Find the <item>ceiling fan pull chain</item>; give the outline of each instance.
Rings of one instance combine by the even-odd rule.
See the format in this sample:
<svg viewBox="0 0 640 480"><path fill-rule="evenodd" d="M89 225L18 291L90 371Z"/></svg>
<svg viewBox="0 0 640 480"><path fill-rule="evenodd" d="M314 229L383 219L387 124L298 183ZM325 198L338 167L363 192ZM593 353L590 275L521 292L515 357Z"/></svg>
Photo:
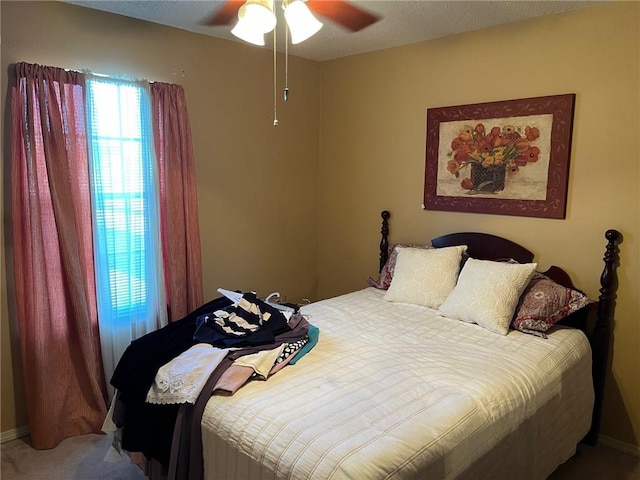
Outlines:
<svg viewBox="0 0 640 480"><path fill-rule="evenodd" d="M274 116L273 125L274 127L278 126L277 113L277 51L276 32L276 28L273 31L273 71L274 93Z"/></svg>
<svg viewBox="0 0 640 480"><path fill-rule="evenodd" d="M283 97L283 101L287 102L289 97L288 78L288 55L289 33L289 28L285 21L285 85Z"/></svg>

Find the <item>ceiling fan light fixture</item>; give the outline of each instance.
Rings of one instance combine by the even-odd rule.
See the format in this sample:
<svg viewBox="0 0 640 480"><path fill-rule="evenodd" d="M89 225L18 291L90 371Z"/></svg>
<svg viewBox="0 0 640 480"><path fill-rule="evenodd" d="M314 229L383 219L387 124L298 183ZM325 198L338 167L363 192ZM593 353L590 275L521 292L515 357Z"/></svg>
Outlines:
<svg viewBox="0 0 640 480"><path fill-rule="evenodd" d="M299 0L294 0L285 6L284 13L287 25L291 34L291 40L292 44L297 44L311 37L322 28L323 24L315 18L303 1Z"/></svg>
<svg viewBox="0 0 640 480"><path fill-rule="evenodd" d="M275 28L277 21L273 9L273 0L247 0L238 11L239 24L242 24L241 29L244 30L252 29L262 34L268 33Z"/></svg>
<svg viewBox="0 0 640 480"><path fill-rule="evenodd" d="M265 46L264 34L259 32L252 28L247 24L240 20L237 24L231 31L232 34L238 38L249 43L259 46Z"/></svg>

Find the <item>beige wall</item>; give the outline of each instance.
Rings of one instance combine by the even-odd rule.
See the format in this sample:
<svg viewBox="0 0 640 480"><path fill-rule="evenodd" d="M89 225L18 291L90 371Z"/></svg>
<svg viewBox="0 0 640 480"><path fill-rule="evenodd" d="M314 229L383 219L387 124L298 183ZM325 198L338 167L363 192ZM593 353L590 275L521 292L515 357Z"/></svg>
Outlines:
<svg viewBox="0 0 640 480"><path fill-rule="evenodd" d="M2 107L5 121L10 112L5 107L8 64L21 61L178 83L184 86L190 115L196 164L205 298L214 298L218 287L258 291L265 295L277 289L292 299L314 298L316 289L317 229L317 172L319 145L320 64L294 57L289 61L291 100L278 108L279 127L272 126L273 98L272 52L266 50L56 2L2 2ZM12 273L4 268L4 260L11 260L10 204L7 200L10 183L9 141L5 141L2 175L4 215L2 285L2 432L26 425L18 354L15 327L12 302ZM279 66L282 80L284 58L280 57ZM6 121L3 138L9 139Z"/></svg>
<svg viewBox="0 0 640 480"><path fill-rule="evenodd" d="M391 210L391 241L427 242L432 237L454 231L482 231L506 236L537 252L537 260L543 269L555 263L565 267L592 298L597 298L607 228L617 228L624 234L619 272L620 285L613 343L613 361L607 385L602 433L629 444L640 445L640 359L639 258L640 214L639 93L639 2L623 2L484 30L398 48L326 62L322 64L322 134L320 168L320 223L320 228L319 296L324 297L361 287L367 274L376 273L379 211ZM576 102L566 220L427 211L422 211L426 108L557 94L576 93Z"/></svg>
<svg viewBox="0 0 640 480"><path fill-rule="evenodd" d="M640 330L638 243L640 212L640 157L636 149L639 130L639 3L618 3L319 64L293 58L290 67L295 70L295 101L279 109L280 128L271 127L270 54L264 50L60 4L18 4L2 1L2 92L6 92L7 64L24 61L140 76L183 84L188 98L196 153L205 296L212 296L217 286L287 291L293 298L326 297L364 286L365 276L376 273L380 210L392 210L392 240L422 242L449 231L476 230L505 235L536 251L541 268L557 263L566 267L589 296L597 297L606 228L617 228L624 234L612 366L608 382L602 434L637 446L640 442L640 381L638 377ZM426 108L561 93L577 93L566 220L422 211ZM2 282L2 432L25 423L19 384L7 337L12 322L9 284ZM6 144L2 187L8 183ZM64 32L64 39L42 40ZM5 259L12 254L6 240Z"/></svg>

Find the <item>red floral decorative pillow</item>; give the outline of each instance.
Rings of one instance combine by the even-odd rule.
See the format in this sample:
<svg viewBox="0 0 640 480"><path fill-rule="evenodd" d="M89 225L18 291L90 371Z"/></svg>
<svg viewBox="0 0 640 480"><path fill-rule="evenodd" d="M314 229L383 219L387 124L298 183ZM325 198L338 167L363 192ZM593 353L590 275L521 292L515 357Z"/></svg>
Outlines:
<svg viewBox="0 0 640 480"><path fill-rule="evenodd" d="M395 244L390 247L387 261L383 267L377 280L373 279L372 277L368 277L367 282L369 286L384 290L388 289L392 281L398 254L397 249L399 247L407 247L429 249L434 247L421 245L405 244Z"/></svg>
<svg viewBox="0 0 640 480"><path fill-rule="evenodd" d="M593 302L588 297L577 291L560 285L541 273L536 272L521 296L512 322L511 327L517 330L546 338L545 332L562 319Z"/></svg>

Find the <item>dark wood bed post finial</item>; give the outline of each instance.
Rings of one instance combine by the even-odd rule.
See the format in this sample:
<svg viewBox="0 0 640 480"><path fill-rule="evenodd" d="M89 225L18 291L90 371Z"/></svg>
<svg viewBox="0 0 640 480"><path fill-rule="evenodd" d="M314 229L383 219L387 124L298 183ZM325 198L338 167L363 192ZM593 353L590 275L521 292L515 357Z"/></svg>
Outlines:
<svg viewBox="0 0 640 480"><path fill-rule="evenodd" d="M605 233L605 237L608 241L603 260L605 264L600 281L601 284L598 308L598 321L596 328L604 328L608 330L613 319L615 308L616 293L618 288L618 280L616 271L619 261L619 252L618 245L622 239L621 233L616 230L609 230Z"/></svg>
<svg viewBox="0 0 640 480"><path fill-rule="evenodd" d="M607 370L611 332L613 325L618 285L618 280L616 271L619 261L619 252L618 245L622 240L622 234L616 230L607 230L604 237L608 240L603 260L604 266L600 280L601 287L598 301L597 316L591 342L593 361L592 368L595 396L595 401L591 429L585 438L585 443L592 445L597 444L601 417L605 382Z"/></svg>
<svg viewBox="0 0 640 480"><path fill-rule="evenodd" d="M388 221L390 217L390 212L385 210L381 212L382 222L380 247L380 255L379 272L381 272L388 258L388 247L389 225Z"/></svg>

